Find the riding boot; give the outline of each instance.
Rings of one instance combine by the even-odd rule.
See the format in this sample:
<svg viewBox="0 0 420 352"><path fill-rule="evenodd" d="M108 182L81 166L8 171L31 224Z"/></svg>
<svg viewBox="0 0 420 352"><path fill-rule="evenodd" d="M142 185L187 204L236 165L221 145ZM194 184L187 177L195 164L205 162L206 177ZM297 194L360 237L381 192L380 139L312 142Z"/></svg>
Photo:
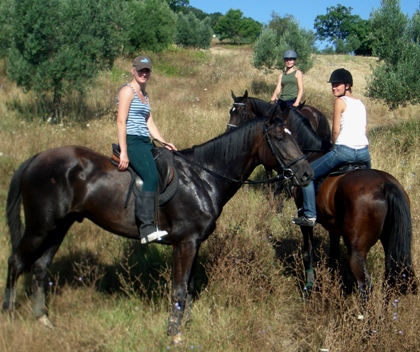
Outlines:
<svg viewBox="0 0 420 352"><path fill-rule="evenodd" d="M155 207L155 192L140 192L135 201L135 213L136 217L139 221L139 229L141 241L142 245L156 240L167 235L167 232L158 230L156 225L154 221Z"/></svg>

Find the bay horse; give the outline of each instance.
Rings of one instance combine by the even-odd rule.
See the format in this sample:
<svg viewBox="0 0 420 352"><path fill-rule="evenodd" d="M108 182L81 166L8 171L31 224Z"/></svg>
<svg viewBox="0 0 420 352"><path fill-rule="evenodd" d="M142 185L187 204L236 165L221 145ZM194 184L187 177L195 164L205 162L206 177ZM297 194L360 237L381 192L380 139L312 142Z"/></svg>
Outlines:
<svg viewBox="0 0 420 352"><path fill-rule="evenodd" d="M124 208L127 190L131 181L130 172L120 172L107 156L81 146L66 146L44 151L24 161L12 177L8 194L6 212L12 247L12 252L8 260L8 269L3 306L3 311L12 311L15 305L16 286L19 276L25 271L32 271L33 314L46 324L51 324L47 316L45 289L45 280L48 268L69 229L75 221L81 222L85 217L109 232L128 238L140 239L134 215L133 196ZM231 132L217 137L203 144L179 151L174 151L174 166L178 175L178 189L173 198L159 208L159 227L169 233L163 243L173 245L171 308L167 332L177 342L180 338L180 326L187 303L192 297L194 269L200 246L212 233L224 206L246 181L256 167L260 164L288 174L296 186L306 186L314 173L282 120L272 115L267 118L256 119ZM23 205L25 226L20 214Z"/></svg>
<svg viewBox="0 0 420 352"><path fill-rule="evenodd" d="M388 173L380 170L370 169L361 169L328 176L320 185L316 195L317 221L328 231L330 240L329 259L329 265L334 269L338 264L340 238L342 237L349 255L350 268L357 282L360 295L363 301L367 300L372 287L370 276L366 264L367 255L372 247L380 240L385 253L385 275L384 284L404 294L409 291L416 292L417 284L412 264L411 246L412 238L412 229L409 197L397 179ZM306 275L305 290L311 290L314 280L313 255L313 227L301 226L304 241L303 250L303 257ZM286 113L289 119L297 119L304 120L302 113L297 109L289 109ZM298 210L302 207L303 201L300 188L294 188L294 197Z"/></svg>
<svg viewBox="0 0 420 352"><path fill-rule="evenodd" d="M329 266L336 269L339 258L339 244L342 236L350 258L350 268L357 282L361 298L366 301L372 286L370 277L366 265L367 255L371 248L380 240L385 253L385 277L384 284L397 289L403 294L409 291L416 292L417 288L417 282L412 265L411 247L412 237L412 229L409 197L399 182L390 174L380 170L367 169L327 176L320 186L316 197L317 213L317 222L323 226L329 233L330 240L329 261ZM303 148L318 150L323 143L323 139L315 133L308 121L298 108L287 108L283 113L289 129L299 145ZM303 237L303 258L305 270L305 280L304 295L313 288L314 278L313 227L302 226L301 230ZM300 209L303 203L302 195L299 187L295 187L293 194L296 206ZM245 118L236 120L244 123L249 120L248 113L244 111ZM313 160L323 154L315 152L312 156Z"/></svg>

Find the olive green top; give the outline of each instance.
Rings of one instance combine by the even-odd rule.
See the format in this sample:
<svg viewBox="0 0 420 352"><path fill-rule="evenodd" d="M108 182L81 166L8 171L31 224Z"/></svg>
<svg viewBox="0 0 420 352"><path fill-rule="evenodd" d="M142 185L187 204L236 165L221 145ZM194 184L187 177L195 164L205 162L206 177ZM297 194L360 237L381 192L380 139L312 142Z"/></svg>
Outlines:
<svg viewBox="0 0 420 352"><path fill-rule="evenodd" d="M291 100L296 98L298 94L298 88L296 76L295 76L297 71L296 70L289 74L283 73L281 83L282 89L280 97L281 100L286 101Z"/></svg>

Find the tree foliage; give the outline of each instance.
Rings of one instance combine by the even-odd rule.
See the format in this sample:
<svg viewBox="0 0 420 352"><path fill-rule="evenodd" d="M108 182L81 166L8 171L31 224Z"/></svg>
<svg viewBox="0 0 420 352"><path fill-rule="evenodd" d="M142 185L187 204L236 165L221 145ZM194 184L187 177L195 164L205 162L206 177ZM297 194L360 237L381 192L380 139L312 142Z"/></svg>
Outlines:
<svg viewBox="0 0 420 352"><path fill-rule="evenodd" d="M367 95L375 99L383 99L391 109L411 103L416 104L420 103L420 82L418 78L418 72L420 72L420 49L415 30L418 12L413 17L411 20L401 12L398 0L382 0L381 7L372 13L371 18L371 33L373 40L373 53L378 57L381 62L374 70L368 82Z"/></svg>
<svg viewBox="0 0 420 352"><path fill-rule="evenodd" d="M254 41L260 33L262 28L262 24L250 18L244 17L241 10L236 10L230 9L225 15L220 18L215 26L214 30L219 36L219 40L229 39L236 43L240 43L246 40Z"/></svg>
<svg viewBox="0 0 420 352"><path fill-rule="evenodd" d="M184 8L188 7L189 3L189 0L165 0L165 1L171 9L172 11L176 12L176 13L181 11Z"/></svg>
<svg viewBox="0 0 420 352"><path fill-rule="evenodd" d="M410 29L412 34L412 38L414 42L420 45L420 10L417 10L413 16L412 21L411 29Z"/></svg>
<svg viewBox="0 0 420 352"><path fill-rule="evenodd" d="M298 55L298 66L303 72L307 72L313 65L312 54L314 50L314 46L315 38L313 32L301 29L293 16L289 15L285 17L279 17L276 13L272 13L272 19L269 24L267 29L263 30L261 34L254 45L253 64L256 68L277 69L284 69L284 64L283 55L285 51L291 49L296 51Z"/></svg>
<svg viewBox="0 0 420 352"><path fill-rule="evenodd" d="M82 92L90 81L94 78L99 70L112 66L114 60L118 54L122 38L119 29L123 21L120 14L123 13L120 4L110 0L85 1L81 0L64 1L56 0L15 0L10 2L11 7L7 21L9 32L11 36L7 53L7 73L10 78L26 90L32 89L40 93L53 92L54 115L59 117L61 97L70 91L75 90Z"/></svg>
<svg viewBox="0 0 420 352"><path fill-rule="evenodd" d="M209 19L206 18L205 20L201 21L192 13L185 15L180 12L177 16L177 21L176 25L177 29L175 43L182 46L187 47L199 48L208 49L210 46L212 38L212 31Z"/></svg>
<svg viewBox="0 0 420 352"><path fill-rule="evenodd" d="M314 27L316 31L318 40L326 40L335 45L337 53L346 53L354 51L357 54L369 55L371 52L368 33L369 27L368 21L362 19L357 15L351 15L352 8L338 4L337 6L328 7L326 15L318 15L315 19Z"/></svg>
<svg viewBox="0 0 420 352"><path fill-rule="evenodd" d="M127 10L127 18L125 26L128 40L125 50L126 53L133 54L137 52L146 50L158 52L166 48L174 42L176 31L176 16L167 3L161 0L148 0L140 1L132 0L128 3Z"/></svg>

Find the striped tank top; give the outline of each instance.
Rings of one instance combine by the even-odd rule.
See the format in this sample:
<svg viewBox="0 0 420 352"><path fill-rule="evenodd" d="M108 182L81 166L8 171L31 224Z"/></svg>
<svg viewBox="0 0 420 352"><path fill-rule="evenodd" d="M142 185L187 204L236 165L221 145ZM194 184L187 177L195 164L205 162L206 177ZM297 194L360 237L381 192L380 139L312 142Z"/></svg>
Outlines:
<svg viewBox="0 0 420 352"><path fill-rule="evenodd" d="M146 103L143 103L142 100L138 97L136 92L133 87L134 97L129 108L128 116L126 124L127 135L142 136L150 137L150 133L147 124L147 120L150 115L151 110L149 104L149 100L147 95L145 95ZM123 86L128 86L132 87L129 83ZM117 107L119 102L117 96Z"/></svg>

